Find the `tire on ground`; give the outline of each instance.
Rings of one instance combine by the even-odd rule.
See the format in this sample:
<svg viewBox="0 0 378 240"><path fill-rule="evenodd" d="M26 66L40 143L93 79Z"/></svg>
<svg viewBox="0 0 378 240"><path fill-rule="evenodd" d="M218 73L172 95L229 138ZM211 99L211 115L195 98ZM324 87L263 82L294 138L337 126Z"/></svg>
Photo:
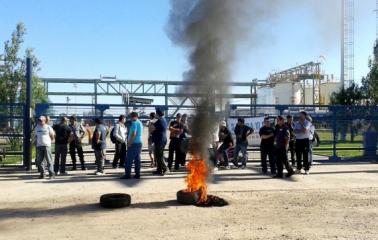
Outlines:
<svg viewBox="0 0 378 240"><path fill-rule="evenodd" d="M181 190L177 192L177 201L181 204L188 205L192 205L196 204L199 200L200 196L200 194L198 191L194 192L188 192L184 190Z"/></svg>
<svg viewBox="0 0 378 240"><path fill-rule="evenodd" d="M131 196L127 194L119 193L111 193L109 194L105 194L100 197L100 206L104 208L121 208L129 206L131 202Z"/></svg>

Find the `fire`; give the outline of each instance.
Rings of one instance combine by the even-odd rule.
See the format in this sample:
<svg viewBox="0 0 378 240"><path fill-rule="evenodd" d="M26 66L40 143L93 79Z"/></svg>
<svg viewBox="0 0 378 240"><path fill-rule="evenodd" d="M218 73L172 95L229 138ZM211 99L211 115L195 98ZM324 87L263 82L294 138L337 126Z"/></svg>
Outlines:
<svg viewBox="0 0 378 240"><path fill-rule="evenodd" d="M207 201L207 188L206 181L208 174L208 168L205 160L199 156L195 154L193 154L191 161L187 164L187 168L189 172L188 176L186 177L187 187L186 191L190 192L194 192L199 191L200 195L199 203L202 203Z"/></svg>

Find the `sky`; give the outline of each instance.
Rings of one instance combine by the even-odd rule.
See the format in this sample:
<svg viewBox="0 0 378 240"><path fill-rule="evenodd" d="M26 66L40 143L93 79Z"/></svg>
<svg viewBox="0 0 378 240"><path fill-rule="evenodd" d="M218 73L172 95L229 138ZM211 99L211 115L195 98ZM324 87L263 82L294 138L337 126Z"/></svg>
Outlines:
<svg viewBox="0 0 378 240"><path fill-rule="evenodd" d="M37 74L42 77L95 78L102 76L116 76L120 79L161 80L181 80L183 72L188 69L185 51L172 43L165 32L170 7L169 0L21 0L0 0L0 43L9 39L18 22L23 22L27 29L24 46L33 48L41 63L41 71ZM320 54L327 56L322 66L325 72L340 77L340 0L302 0L300 4L285 4L284 10L273 13L272 19L259 25L259 35L254 34L249 41L254 43L241 46L232 69L233 81L249 81L255 78L266 79L270 72L280 70L311 61L319 61ZM355 0L355 78L358 83L368 70L368 61L376 36L375 0ZM296 0L281 0L292 3ZM251 22L251 26L257 23Z"/></svg>

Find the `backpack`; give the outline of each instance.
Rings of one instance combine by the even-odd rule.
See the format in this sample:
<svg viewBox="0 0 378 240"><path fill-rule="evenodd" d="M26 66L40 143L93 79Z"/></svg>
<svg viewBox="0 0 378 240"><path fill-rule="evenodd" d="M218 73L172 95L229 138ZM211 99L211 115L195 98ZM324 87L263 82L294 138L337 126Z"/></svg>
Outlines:
<svg viewBox="0 0 378 240"><path fill-rule="evenodd" d="M113 144L115 144L117 141L116 137L114 136L114 132L116 127L113 127L110 133L110 139Z"/></svg>

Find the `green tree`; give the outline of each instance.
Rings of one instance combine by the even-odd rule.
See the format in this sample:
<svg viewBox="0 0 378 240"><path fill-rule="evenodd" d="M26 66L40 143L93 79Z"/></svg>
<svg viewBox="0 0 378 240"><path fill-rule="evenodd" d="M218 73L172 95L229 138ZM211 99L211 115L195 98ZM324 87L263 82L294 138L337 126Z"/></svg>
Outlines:
<svg viewBox="0 0 378 240"><path fill-rule="evenodd" d="M26 94L25 92L26 88L26 81L25 77L26 73L26 57L30 57L32 60L33 69L32 90L32 106L34 107L36 102L47 102L47 96L40 80L37 76L37 72L40 71L40 62L33 53L33 49L29 48L26 49L24 56L20 57L20 53L26 32L26 29L23 23L18 23L16 29L12 34L11 39L4 42L4 53L2 57L4 64L0 74L0 96L0 103L12 104L25 102Z"/></svg>
<svg viewBox="0 0 378 240"><path fill-rule="evenodd" d="M369 72L366 77L365 76L362 80L362 87L364 94L366 100L370 101L373 105L377 105L378 103L378 41L376 41L373 51L373 57L369 59Z"/></svg>
<svg viewBox="0 0 378 240"><path fill-rule="evenodd" d="M360 105L364 97L363 90L363 88L359 87L356 83L352 83L347 89L341 88L339 92L333 93L331 96L330 101L332 105Z"/></svg>
<svg viewBox="0 0 378 240"><path fill-rule="evenodd" d="M4 108L0 108L0 115L8 115L12 116L17 115L23 115L22 108L11 105L17 103L24 103L26 99L26 58L29 57L32 59L33 70L32 87L32 108L34 108L36 102L47 102L48 99L40 80L37 76L37 72L40 70L39 63L31 48L27 48L23 56L20 54L26 33L26 29L23 23L18 23L16 29L12 34L11 39L4 42L4 52L0 57L0 58L4 64L0 70L0 103L6 104L10 107ZM22 139L15 136L22 133L22 124L11 118L1 122L0 128L2 132L9 133L8 142L12 150L20 150L22 145Z"/></svg>

